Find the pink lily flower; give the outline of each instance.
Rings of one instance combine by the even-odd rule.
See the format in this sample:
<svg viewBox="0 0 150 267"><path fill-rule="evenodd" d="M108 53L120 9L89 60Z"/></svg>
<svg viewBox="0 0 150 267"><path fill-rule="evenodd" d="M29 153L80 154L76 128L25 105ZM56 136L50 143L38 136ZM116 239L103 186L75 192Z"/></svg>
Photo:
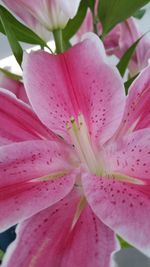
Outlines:
<svg viewBox="0 0 150 267"><path fill-rule="evenodd" d="M120 28L120 36L118 42L119 48L117 52L116 50L116 57L117 55L120 59L121 58L128 48L142 36L142 34L140 31L135 19L132 17L130 17L130 18L122 23L119 24ZM139 43L131 60L129 64L129 70L131 75L133 76L140 72L140 71L148 65L148 61L150 58L150 40L146 35L144 36L143 36Z"/></svg>
<svg viewBox="0 0 150 267"><path fill-rule="evenodd" d="M17 98L18 98L26 103L30 104L29 103L29 100L28 100L24 86L22 82L17 80L12 79L8 77L1 71L0 72L0 88L6 89L15 94Z"/></svg>
<svg viewBox="0 0 150 267"><path fill-rule="evenodd" d="M62 54L52 55L42 51L34 52L25 56L23 66L25 88L31 104L38 117L46 127L65 139L56 136L48 138L43 134L39 134L39 140L27 139L23 142L14 143L0 148L0 197L0 226L1 231L16 223L20 223L17 230L17 238L5 255L2 267L19 266L39 266L67 267L71 266L104 267L110 266L111 260L111 254L117 247L113 231L118 233L125 239L145 253L149 255L150 251L149 232L149 219L150 214L149 201L149 144L150 133L147 128L141 129L124 134L115 140L113 138L122 121L126 99L122 80L116 68L108 65L103 45L95 35L91 35L81 43ZM140 89L144 92L148 86L148 83L142 83L140 75L135 82L141 85ZM135 105L135 111L131 110L131 118L134 122L134 112L138 113L139 105ZM18 109L22 109L19 100L10 98L15 104ZM28 124L28 129L38 135L38 129L32 131L32 126ZM11 108L14 120L18 118ZM147 70L142 75L148 79ZM7 99L7 95L2 92L3 98ZM21 114L23 119L25 114Z"/></svg>
<svg viewBox="0 0 150 267"><path fill-rule="evenodd" d="M57 29L61 29L65 27L69 19L74 17L78 9L80 2L80 0L69 1L67 0L48 0L44 1L40 0L3 0L3 1L7 7L11 10L18 16L28 25L34 30L42 37L44 37L44 39L47 39L47 30L52 31Z"/></svg>
<svg viewBox="0 0 150 267"><path fill-rule="evenodd" d="M106 51L107 55L115 55L119 58L121 58L128 48L132 46L132 44L138 40L142 35L137 24L135 19L131 16L130 18L121 23L120 23L112 29L104 39L104 44ZM133 76L140 72L140 71L148 65L148 61L150 58L150 39L146 36L144 36L139 43L131 60L129 64L129 69L131 76ZM78 41L82 39L82 35L87 32L92 32L94 31L93 26L93 22L92 13L90 9L88 9L87 14L80 28L73 39L73 43L77 43ZM102 33L102 26L100 22L98 22L97 27L98 34L101 35ZM99 1L96 1L95 8L95 15L97 14L98 2Z"/></svg>
<svg viewBox="0 0 150 267"><path fill-rule="evenodd" d="M106 51L106 52L108 55L117 54L118 56L118 50L120 51L119 47L120 29L120 25L117 25L114 29L110 31L108 35L106 36L104 40L104 44ZM86 16L82 24L79 29L75 35L72 39L72 43L74 44L82 40L82 37L85 33L90 32L94 32L93 23L93 19L91 10L88 8ZM102 34L102 26L100 22L98 22L97 25L97 32L99 36Z"/></svg>

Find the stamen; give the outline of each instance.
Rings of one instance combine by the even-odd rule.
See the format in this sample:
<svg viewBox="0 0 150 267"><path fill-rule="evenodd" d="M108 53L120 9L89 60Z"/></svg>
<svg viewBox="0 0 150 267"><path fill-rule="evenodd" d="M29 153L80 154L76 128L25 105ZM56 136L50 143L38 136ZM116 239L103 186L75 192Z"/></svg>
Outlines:
<svg viewBox="0 0 150 267"><path fill-rule="evenodd" d="M76 123L74 118L72 116L71 119L71 127L69 123L67 123L66 127L67 127L69 134L71 138L71 140L76 149L77 152L80 158L81 162L84 162L84 157L82 153L81 152L80 144L79 142L78 131L79 131Z"/></svg>
<svg viewBox="0 0 150 267"><path fill-rule="evenodd" d="M70 119L70 123L67 123L66 128L67 126L67 128L73 144L74 145L77 152L82 163L86 163L87 166L90 171L98 175L101 175L103 171L102 164L98 158L95 151L94 150L92 145L91 140L87 126L83 115L81 114L79 114L77 124L73 116Z"/></svg>
<svg viewBox="0 0 150 267"><path fill-rule="evenodd" d="M89 168L90 169L94 172L96 172L97 166L98 165L100 165L100 163L98 164L96 156L93 150L89 133L88 129L85 122L84 118L82 114L81 113L78 117L80 134L79 136L79 140L84 156L85 159L88 164Z"/></svg>

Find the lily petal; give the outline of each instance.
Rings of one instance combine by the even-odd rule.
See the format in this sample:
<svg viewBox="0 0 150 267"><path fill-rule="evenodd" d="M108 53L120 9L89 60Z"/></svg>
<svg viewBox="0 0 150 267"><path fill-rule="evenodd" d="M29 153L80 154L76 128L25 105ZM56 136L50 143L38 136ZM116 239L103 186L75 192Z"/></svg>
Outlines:
<svg viewBox="0 0 150 267"><path fill-rule="evenodd" d="M91 267L108 267L110 262L110 258L112 251L116 248L116 244L113 232L106 226L94 215L89 206L86 206L73 229L72 228L72 224L79 200L79 195L73 190L68 196L52 207L41 212L27 221L21 224L18 228L16 241L11 245L4 259L2 267L6 266L8 267L15 263L15 267L21 267L32 266L39 267L43 265L46 267L50 266L57 267L59 266L64 267L77 267L75 266L84 267L82 266ZM22 248L19 254L17 253L20 247Z"/></svg>
<svg viewBox="0 0 150 267"><path fill-rule="evenodd" d="M84 191L90 206L98 217L108 226L113 230L124 238L128 242L140 250L146 255L150 256L150 242L149 238L150 220L150 207L149 203L150 199L150 187L142 185L137 185L129 183L122 182L118 180L107 177L100 177L88 174L84 174L82 179L84 188Z"/></svg>
<svg viewBox="0 0 150 267"><path fill-rule="evenodd" d="M119 24L120 28L120 37L118 41L119 47L120 48L117 52L116 55L120 57L121 57L130 46L142 36L142 32L140 32L138 25L136 21L137 20L132 17L130 17L122 23ZM133 55L129 64L129 66L130 74L133 76L140 72L140 71L148 65L148 62L150 54L150 40L146 35L144 36L143 36L136 48L134 55Z"/></svg>
<svg viewBox="0 0 150 267"><path fill-rule="evenodd" d="M24 68L24 81L26 90L31 103L34 109L42 122L57 133L66 137L66 124L72 116L76 119L79 113L83 113L93 139L100 139L102 144L103 143L110 138L119 125L123 114L125 98L122 80L115 67L110 67L106 62L103 46L99 39L93 33L81 43L73 47L63 54L57 55L52 55L42 51L34 52L24 57L23 70ZM35 87L38 92L38 94L35 93Z"/></svg>
<svg viewBox="0 0 150 267"><path fill-rule="evenodd" d="M28 141L0 147L0 230L2 231L15 224L29 217L43 209L44 209L58 201L70 192L74 184L77 173L71 164L70 150L61 144L55 142L45 141Z"/></svg>
<svg viewBox="0 0 150 267"><path fill-rule="evenodd" d="M13 265L16 267L21 267L32 266L41 267L42 265L45 267L54 266L60 266L61 257L63 253L64 242L68 233L70 230L76 209L79 201L80 195L73 190L69 195L56 204L49 208L48 208L34 216L30 219L20 224L17 228L17 239L9 247L4 259L2 267L6 266L8 267ZM18 250L21 244L22 249L19 254L18 254ZM15 255L17 255L17 259Z"/></svg>
<svg viewBox="0 0 150 267"><path fill-rule="evenodd" d="M150 129L143 129L138 131L137 131L125 136L125 137L121 139L110 147L109 153L107 155L109 158L110 170L114 172L118 172L121 174L136 178L143 180L149 180L150 176L150 167L149 169L150 163Z"/></svg>
<svg viewBox="0 0 150 267"><path fill-rule="evenodd" d="M62 260L62 267L71 267L69 266L76 267L76 266L83 267L83 266L90 267L109 267L111 260L111 253L117 249L117 245L113 231L104 224L95 215L92 211L89 205L87 205L81 214L81 215L70 235L67 241L67 244L65 250L64 256Z"/></svg>
<svg viewBox="0 0 150 267"><path fill-rule="evenodd" d="M29 104L29 101L27 97L23 83L19 81L15 80L12 79L7 77L1 70L0 72L0 88L3 88L8 90L15 94L17 98L21 99L23 101L28 104Z"/></svg>
<svg viewBox="0 0 150 267"><path fill-rule="evenodd" d="M107 155L109 158L109 165L110 171L117 172L121 174L140 179L145 181L150 179L150 167L149 169L150 163L150 129L144 129L137 131L125 136L124 138L120 139L109 148L110 149Z"/></svg>
<svg viewBox="0 0 150 267"><path fill-rule="evenodd" d="M73 18L76 14L81 0L67 1L65 0L61 1L63 0L58 0L60 7L64 12L64 13L68 15L69 18Z"/></svg>
<svg viewBox="0 0 150 267"><path fill-rule="evenodd" d="M16 98L15 95L8 91L3 89L0 89L0 145L8 144L14 142L18 142L28 140L43 139L47 139L58 140L59 138L57 137L48 129L40 122L38 118L29 106L24 103Z"/></svg>
<svg viewBox="0 0 150 267"><path fill-rule="evenodd" d="M46 1L40 0L35 0L37 1L32 0L28 1L29 0L17 0L13 1L7 0L3 0L4 3L20 17L28 24L33 28L36 29L40 28L39 25L40 25L46 28L51 31L58 29L60 29L65 27L69 19L74 17L77 11L79 6L80 0L68 1L70 0L44 0Z"/></svg>
<svg viewBox="0 0 150 267"><path fill-rule="evenodd" d="M117 137L121 136L127 133L128 132L138 130L138 129L150 127L150 104L149 106L150 100L150 65L146 68L145 68L132 84L129 90L129 93L126 102L125 110L122 122L117 133Z"/></svg>
<svg viewBox="0 0 150 267"><path fill-rule="evenodd" d="M43 25L39 22L34 13L30 5L32 6L32 3L36 3L37 8L39 6L37 3L37 2L33 1L17 0L2 0L3 3L12 11L19 17L34 31L42 38L46 41L50 40L49 39L49 33Z"/></svg>

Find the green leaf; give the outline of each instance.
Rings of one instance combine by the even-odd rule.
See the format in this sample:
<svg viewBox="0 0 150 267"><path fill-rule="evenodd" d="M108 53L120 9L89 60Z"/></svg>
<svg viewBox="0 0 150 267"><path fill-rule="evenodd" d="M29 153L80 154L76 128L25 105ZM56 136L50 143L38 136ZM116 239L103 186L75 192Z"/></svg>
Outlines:
<svg viewBox="0 0 150 267"><path fill-rule="evenodd" d="M150 0L128 0L130 1L124 0L100 0L99 2L98 13L99 17L103 27L103 37L118 23L123 21L134 14L134 13L145 5L150 2Z"/></svg>
<svg viewBox="0 0 150 267"><path fill-rule="evenodd" d="M120 244L121 248L132 248L133 246L128 243L126 242L128 241L126 241L119 236L117 234L117 238Z"/></svg>
<svg viewBox="0 0 150 267"><path fill-rule="evenodd" d="M124 83L125 89L126 96L128 94L128 90L133 81L136 79L139 74L136 74L136 75L128 80Z"/></svg>
<svg viewBox="0 0 150 267"><path fill-rule="evenodd" d="M0 4L0 9L2 14L4 15L6 20L11 24L12 31L14 32L14 36L15 35L17 40L23 42L31 44L36 44L42 46L47 46L45 42L36 34L31 30L20 22L6 9L2 6ZM0 33L1 31L4 35L5 34L5 30L2 23L0 23Z"/></svg>
<svg viewBox="0 0 150 267"><path fill-rule="evenodd" d="M80 27L86 15L87 9L88 8L87 4L85 0L82 0L79 7L78 11L76 15L73 19L70 19L67 25L63 31L63 39L64 41L68 41L77 31Z"/></svg>
<svg viewBox="0 0 150 267"><path fill-rule="evenodd" d="M145 9L141 9L137 11L136 11L133 15L135 18L140 19L143 17L146 11Z"/></svg>
<svg viewBox="0 0 150 267"><path fill-rule="evenodd" d="M14 73L8 71L8 70L1 68L0 69L0 73L1 71L4 75L13 80L19 81L22 80L22 76L14 74Z"/></svg>
<svg viewBox="0 0 150 267"><path fill-rule="evenodd" d="M1 22L0 20L0 32L4 34L5 34L5 31Z"/></svg>
<svg viewBox="0 0 150 267"><path fill-rule="evenodd" d="M2 260L4 253L0 248L0 260Z"/></svg>
<svg viewBox="0 0 150 267"><path fill-rule="evenodd" d="M91 10L94 15L95 0L87 0L87 4L88 6Z"/></svg>
<svg viewBox="0 0 150 267"><path fill-rule="evenodd" d="M128 49L124 54L117 65L117 67L122 77L123 77L130 61L130 60L132 57L139 42L142 38L144 36L141 36L137 41L133 43L131 47L128 48Z"/></svg>
<svg viewBox="0 0 150 267"><path fill-rule="evenodd" d="M1 5L0 8L0 20L7 36L9 43L11 47L13 53L16 59L20 66L22 62L23 52L23 51L16 37L12 28L12 25L11 24L5 15L3 11L3 7Z"/></svg>

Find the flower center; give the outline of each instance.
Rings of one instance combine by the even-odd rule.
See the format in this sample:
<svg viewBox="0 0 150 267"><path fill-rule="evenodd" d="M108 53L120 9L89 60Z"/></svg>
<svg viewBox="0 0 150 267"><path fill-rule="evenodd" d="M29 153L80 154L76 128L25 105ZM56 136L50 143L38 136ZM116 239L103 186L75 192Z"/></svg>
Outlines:
<svg viewBox="0 0 150 267"><path fill-rule="evenodd" d="M98 152L91 140L90 134L83 115L79 113L78 117L77 122L74 117L70 117L70 122L68 122L66 126L70 136L72 144L74 147L77 153L81 163L83 163L90 172L98 176L101 176L113 179L114 178L118 180L123 181L130 183L137 184L144 184L140 180L135 178L119 172L113 171L113 168L110 169L109 165L106 159L105 150L104 152L102 147L101 149L102 150Z"/></svg>
<svg viewBox="0 0 150 267"><path fill-rule="evenodd" d="M70 118L70 122L67 123L67 129L69 133L72 143L75 148L79 158L81 162L86 164L87 168L93 173L97 175L102 175L103 171L104 171L103 166L103 165L96 152L94 148L93 147L88 129L83 115L79 113L77 123L73 117Z"/></svg>

